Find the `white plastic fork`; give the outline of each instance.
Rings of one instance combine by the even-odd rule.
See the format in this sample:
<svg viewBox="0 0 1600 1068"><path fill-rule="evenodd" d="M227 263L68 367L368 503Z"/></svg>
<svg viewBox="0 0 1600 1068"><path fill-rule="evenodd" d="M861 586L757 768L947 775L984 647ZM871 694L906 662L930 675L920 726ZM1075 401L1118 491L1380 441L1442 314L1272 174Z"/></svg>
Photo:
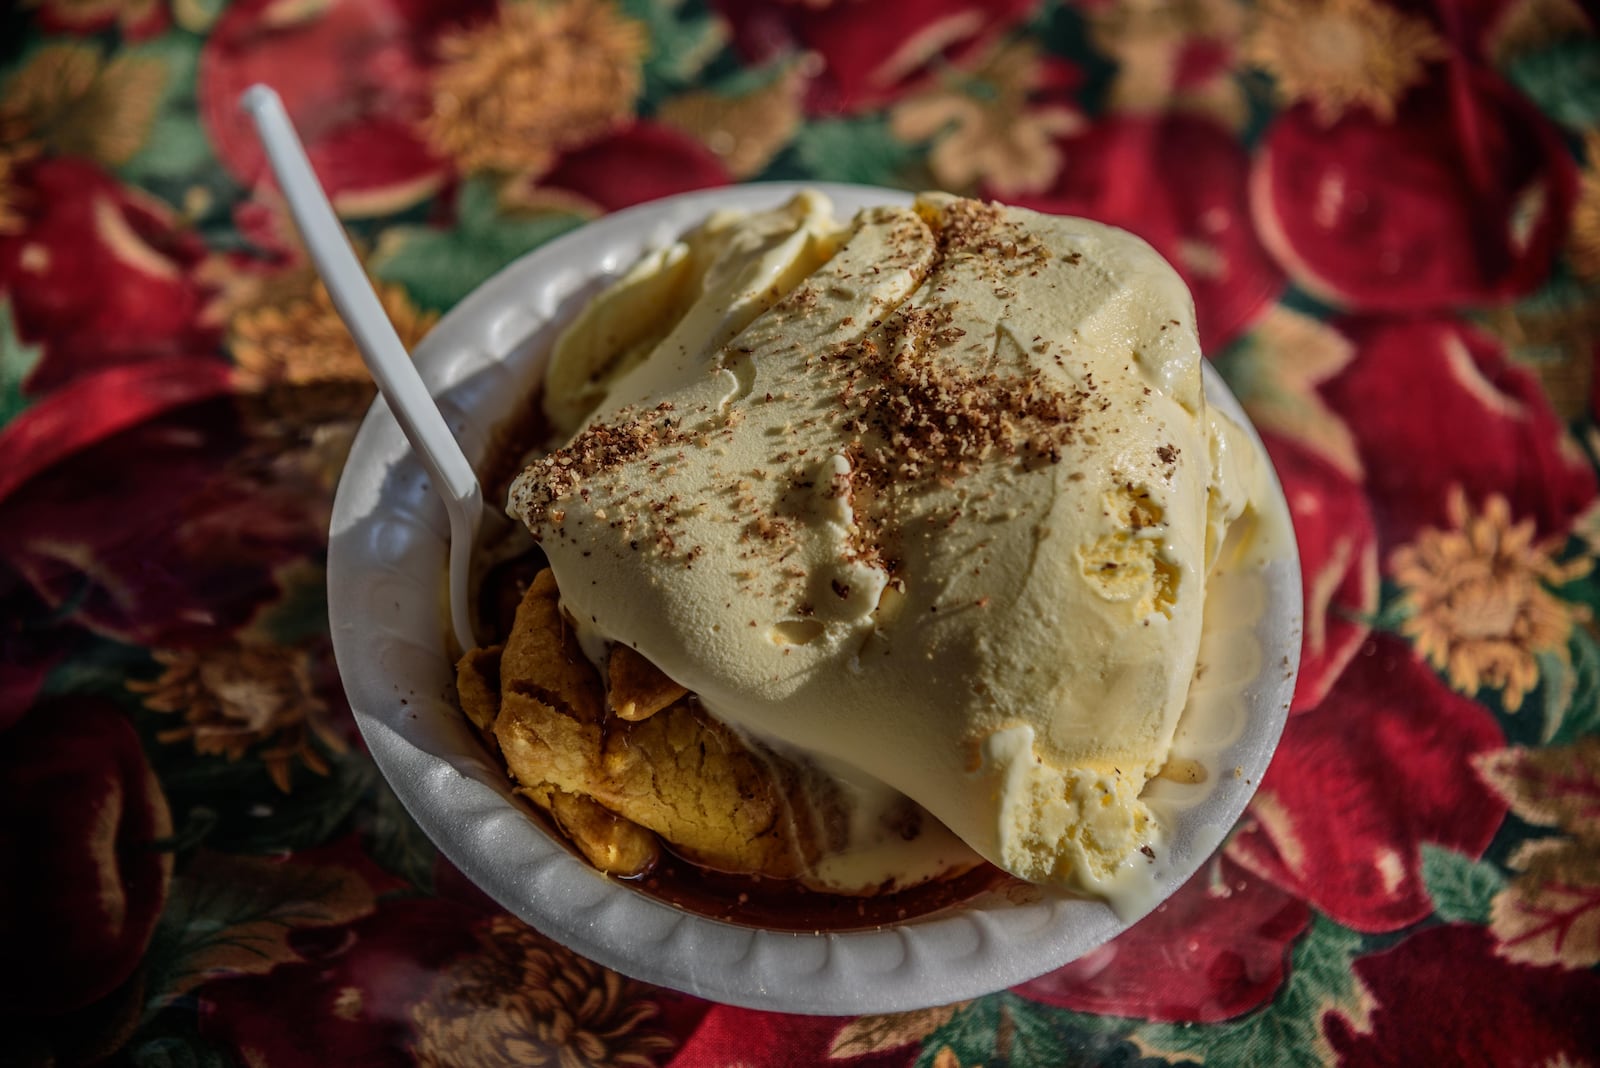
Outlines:
<svg viewBox="0 0 1600 1068"><path fill-rule="evenodd" d="M374 380L444 503L449 521L449 605L453 633L464 652L476 647L471 600L472 557L483 518L482 490L474 472L402 344L336 216L276 91L258 83L241 95L241 106L252 116L267 157L312 260Z"/></svg>

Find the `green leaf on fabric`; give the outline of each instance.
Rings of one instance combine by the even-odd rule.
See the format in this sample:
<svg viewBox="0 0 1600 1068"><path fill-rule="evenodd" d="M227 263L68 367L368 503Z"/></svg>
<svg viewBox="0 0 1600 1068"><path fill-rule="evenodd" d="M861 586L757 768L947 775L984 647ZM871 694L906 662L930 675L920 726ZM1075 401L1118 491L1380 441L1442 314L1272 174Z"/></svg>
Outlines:
<svg viewBox="0 0 1600 1068"><path fill-rule="evenodd" d="M159 669L147 649L101 637L91 637L73 648L71 654L47 674L41 692L50 695L73 695L101 697L129 706L137 704L137 697L128 691L127 684L130 679L149 679L159 674Z"/></svg>
<svg viewBox="0 0 1600 1068"><path fill-rule="evenodd" d="M221 852L243 854L276 854L308 849L325 843L352 824L358 810L369 796L378 774L369 757L359 753L321 754L330 769L324 776L296 763L291 769L290 792L279 790L258 754L253 749L237 760L196 754L187 740L161 741L162 732L182 722L177 716L143 710L134 718L154 770L168 798L176 822L181 826L193 817L196 808L210 809L216 815L204 838L208 848Z"/></svg>
<svg viewBox="0 0 1600 1068"><path fill-rule="evenodd" d="M1331 304L1299 287L1295 282L1291 281L1279 298L1280 306L1314 319L1326 321L1338 317L1340 310L1336 305Z"/></svg>
<svg viewBox="0 0 1600 1068"><path fill-rule="evenodd" d="M1600 647L1593 636L1582 626L1574 626L1568 643L1568 664L1561 665L1570 681L1563 688L1568 694L1556 720L1547 719L1544 730L1544 743L1552 745L1571 745L1583 736L1600 732ZM1540 654L1541 674L1545 667L1544 654Z"/></svg>
<svg viewBox="0 0 1600 1068"><path fill-rule="evenodd" d="M253 628L279 646L298 646L327 634L329 627L325 568L306 561L291 568L279 571L277 579L282 592L278 600L264 608L253 621Z"/></svg>
<svg viewBox="0 0 1600 1068"><path fill-rule="evenodd" d="M23 393L23 384L42 358L42 346L25 344L17 333L13 311L9 299L0 299L0 427L4 426L27 408L31 401Z"/></svg>
<svg viewBox="0 0 1600 1068"><path fill-rule="evenodd" d="M1525 702L1540 708L1541 742L1547 742L1563 721L1573 695L1574 680L1564 657L1553 650L1540 650L1534 654L1538 669L1539 684L1533 698L1537 700Z"/></svg>
<svg viewBox="0 0 1600 1068"><path fill-rule="evenodd" d="M1355 617L1375 631L1398 632L1402 624L1412 616L1414 609L1404 596L1404 592L1398 585L1385 578L1380 585L1378 609L1370 615Z"/></svg>
<svg viewBox="0 0 1600 1068"><path fill-rule="evenodd" d="M1011 1011L1011 997L1001 994L979 999L955 1014L950 1021L927 1038L915 1068L930 1068L944 1051L948 1050L960 1065L973 1065L1014 1060L1018 1063L1060 1063L1060 1056L1050 1057L1054 1043L1047 1037L1041 1043L1035 1027L1027 1026L1027 1031L1019 1036L1016 1018Z"/></svg>
<svg viewBox="0 0 1600 1068"><path fill-rule="evenodd" d="M375 803L362 822L363 836L372 859L387 870L405 879L420 891L431 894L434 889L434 871L437 849L408 813L388 785L380 779L375 786Z"/></svg>
<svg viewBox="0 0 1600 1068"><path fill-rule="evenodd" d="M492 181L486 178L479 177L468 180L462 187L457 198L457 215L461 228L473 233L483 233L493 228L499 218L498 194Z"/></svg>
<svg viewBox="0 0 1600 1068"><path fill-rule="evenodd" d="M1558 321L1574 315L1595 315L1595 301L1600 298L1600 282L1578 276L1567 261L1558 261L1542 284L1536 289L1517 300L1512 308L1517 320ZM1520 350L1527 351L1528 345L1525 338Z"/></svg>
<svg viewBox="0 0 1600 1068"><path fill-rule="evenodd" d="M1326 1011L1342 1009L1353 1015L1359 1011L1359 986L1350 966L1364 944L1361 935L1317 914L1311 926L1292 951L1289 977L1272 1003L1234 1021L1203 1028L1161 1023L1143 1024L1135 1033L1136 1044L1142 1049L1176 1061L1200 1057L1209 1068L1240 1068L1269 1064L1290 1068L1322 1068L1327 1060L1320 1024Z"/></svg>
<svg viewBox="0 0 1600 1068"><path fill-rule="evenodd" d="M299 766L293 770L293 790L286 795L273 788L271 793L262 792L251 798L248 804L236 803L244 799L218 798L213 801L219 811L220 822L207 841L212 848L240 853L269 854L302 850L326 843L346 824L368 794L377 776L375 768L366 756L352 753L331 761L329 775L319 775Z"/></svg>
<svg viewBox="0 0 1600 1068"><path fill-rule="evenodd" d="M218 823L219 817L214 809L198 805L189 809L183 821L168 838L151 840L151 848L180 855L191 853L201 845Z"/></svg>
<svg viewBox="0 0 1600 1068"><path fill-rule="evenodd" d="M150 1039L130 1046L125 1054L134 1068L233 1068L236 1061L219 1047L196 1034L177 1033Z"/></svg>
<svg viewBox="0 0 1600 1068"><path fill-rule="evenodd" d="M1037 41L1046 52L1067 59L1083 81L1075 94L1078 105L1093 114L1101 112L1118 68L1118 63L1096 46L1088 12L1079 5L1058 0L1045 0L1034 11L1024 32L1025 36Z"/></svg>
<svg viewBox="0 0 1600 1068"><path fill-rule="evenodd" d="M1595 569L1584 575L1553 590L1562 600L1587 607L1592 611L1600 610L1600 569Z"/></svg>
<svg viewBox="0 0 1600 1068"><path fill-rule="evenodd" d="M980 1064L986 1057L992 1057L998 1040L1000 994L976 1000L956 1012L951 1019L928 1035L914 1068L930 1068L941 1051L948 1048L955 1054L959 1063Z"/></svg>
<svg viewBox="0 0 1600 1068"><path fill-rule="evenodd" d="M931 1068L942 1052L948 1049L960 1065L1050 1065L1074 1063L1104 1063L1112 1059L1112 1052L1136 1026L1136 1021L1086 1015L1041 1005L1015 994L1002 993L975 1000L959 1009L947 1022L927 1036L915 1068Z"/></svg>
<svg viewBox="0 0 1600 1068"><path fill-rule="evenodd" d="M176 813L190 802L213 796L225 799L231 805L246 807L255 803L255 798L281 797L261 764L253 759L230 760L224 757L197 755L187 744L163 743L156 736L180 722L179 717L146 709L141 705L134 718L135 727L141 732L147 755Z"/></svg>
<svg viewBox="0 0 1600 1068"><path fill-rule="evenodd" d="M1551 119L1573 130L1580 130L1600 123L1600 38L1582 36L1558 41L1544 48L1517 57L1508 63L1505 70L1507 77L1520 89Z"/></svg>
<svg viewBox="0 0 1600 1068"><path fill-rule="evenodd" d="M202 42L200 38L176 29L154 39L121 49L121 55L158 62L167 71L149 134L140 150L119 170L127 180L144 183L195 176L215 166L215 158L199 119L196 92L196 75Z"/></svg>
<svg viewBox="0 0 1600 1068"><path fill-rule="evenodd" d="M1570 744L1584 735L1600 731L1600 647L1584 626L1572 626L1564 649L1546 648L1533 652L1538 671L1538 683L1515 711L1506 707L1503 691L1487 688L1477 693L1475 698L1498 716L1508 744L1538 747ZM1593 576L1587 576L1556 591L1565 599L1580 604L1588 604L1591 592L1583 589Z"/></svg>
<svg viewBox="0 0 1600 1068"><path fill-rule="evenodd" d="M1498 334L1517 363L1534 370L1560 375L1564 369L1588 357L1585 339L1600 327L1600 283L1577 276L1565 260L1556 263L1547 279L1535 290L1515 302L1510 308L1481 309L1471 317L1490 333Z"/></svg>
<svg viewBox="0 0 1600 1068"><path fill-rule="evenodd" d="M881 115L821 120L802 126L796 135L792 152L806 176L820 180L891 186L903 185L903 172L916 156L915 149L893 137L887 119Z"/></svg>
<svg viewBox="0 0 1600 1068"><path fill-rule="evenodd" d="M494 186L484 179L473 179L464 185L459 195L456 228L447 230L418 226L393 227L383 232L369 267L378 278L403 285L419 305L441 311L448 310L479 284L522 255L583 223L576 214L552 213L534 216L507 215L499 211Z"/></svg>
<svg viewBox="0 0 1600 1068"><path fill-rule="evenodd" d="M785 75L793 65L785 59L752 66L740 65L731 70L703 78L698 88L709 90L725 98L734 99L750 95L770 86Z"/></svg>
<svg viewBox="0 0 1600 1068"><path fill-rule="evenodd" d="M1506 884L1507 879L1494 864L1486 861L1476 861L1464 854L1425 842L1422 847L1422 873L1425 886L1439 918L1449 922L1484 924L1489 922L1491 901Z"/></svg>
<svg viewBox="0 0 1600 1068"><path fill-rule="evenodd" d="M4 77L18 62L18 58L34 48L38 40L45 36L45 31L40 28L37 15L30 5L19 3L0 4L0 77Z"/></svg>
<svg viewBox="0 0 1600 1068"><path fill-rule="evenodd" d="M667 96L691 85L726 43L726 31L721 21L696 0L622 0L620 7L624 14L643 24L649 38L649 49L644 59L641 110L648 113Z"/></svg>
<svg viewBox="0 0 1600 1068"><path fill-rule="evenodd" d="M215 976L266 973L278 964L299 959L288 943L288 935L296 929L337 925L368 915L376 905L371 886L353 870L334 864L312 864L274 859L202 854L174 878L169 898L146 954L146 1009L153 1014L179 995Z"/></svg>

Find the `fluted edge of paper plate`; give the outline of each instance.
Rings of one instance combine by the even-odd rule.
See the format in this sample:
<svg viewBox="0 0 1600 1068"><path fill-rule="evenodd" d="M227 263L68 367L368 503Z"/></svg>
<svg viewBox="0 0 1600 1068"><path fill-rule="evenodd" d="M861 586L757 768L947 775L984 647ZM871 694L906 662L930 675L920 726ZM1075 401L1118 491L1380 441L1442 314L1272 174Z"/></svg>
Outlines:
<svg viewBox="0 0 1600 1068"><path fill-rule="evenodd" d="M647 982L743 1007L817 1014L900 1012L975 997L1043 975L1100 945L1132 923L1098 902L1057 896L1022 904L996 898L890 928L844 933L788 933L743 928L683 912L597 873L551 838L517 798L453 703L453 667L446 655L441 592L447 552L445 514L382 400L370 410L356 437L334 502L328 564L329 611L335 655L356 721L380 771L421 828L462 872L500 904L552 939L609 968ZM821 188L844 214L872 204L909 202L905 192L823 183L775 183L702 191L630 208L557 239L508 266L444 317L414 355L469 458L481 458L496 426L532 390L556 331L594 287L720 207L771 207L802 188ZM1172 836L1170 865L1160 874L1162 898L1179 888L1221 842L1261 780L1287 716L1294 677L1266 669L1250 690L1250 728L1223 756L1242 776L1221 779L1206 800L1186 812ZM1292 553L1267 568L1267 611L1256 630L1271 663L1298 664L1301 623L1300 576ZM1248 427L1243 411L1209 366L1205 380L1211 400ZM1270 504L1289 522L1281 491Z"/></svg>

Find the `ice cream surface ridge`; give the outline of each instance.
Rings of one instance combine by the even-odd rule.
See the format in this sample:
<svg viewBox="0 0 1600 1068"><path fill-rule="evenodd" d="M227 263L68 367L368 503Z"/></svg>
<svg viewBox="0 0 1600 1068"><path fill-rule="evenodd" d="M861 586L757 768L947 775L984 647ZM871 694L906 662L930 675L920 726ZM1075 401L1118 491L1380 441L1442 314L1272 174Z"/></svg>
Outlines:
<svg viewBox="0 0 1600 1068"><path fill-rule="evenodd" d="M770 745L914 799L981 856L1031 883L1108 895L1162 846L1161 821L1140 795L1165 762L1195 673L1209 576L1234 523L1248 511L1261 475L1244 433L1206 405L1191 297L1174 270L1143 242L1110 226L934 194L837 221L825 197L807 192L771 213L725 213L642 260L588 306L556 345L543 402L568 444L534 461L512 486L509 507L539 539L585 647L625 644L688 690L718 719Z"/></svg>

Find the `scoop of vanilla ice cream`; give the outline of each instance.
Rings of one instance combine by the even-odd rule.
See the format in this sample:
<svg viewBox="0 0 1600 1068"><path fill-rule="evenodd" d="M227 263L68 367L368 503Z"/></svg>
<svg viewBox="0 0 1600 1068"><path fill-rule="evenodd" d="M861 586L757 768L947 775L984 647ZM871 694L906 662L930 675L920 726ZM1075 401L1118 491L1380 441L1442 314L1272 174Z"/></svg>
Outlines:
<svg viewBox="0 0 1600 1068"><path fill-rule="evenodd" d="M571 443L532 464L512 486L510 506L542 543L569 612L589 642L626 642L694 693L715 716L774 745L797 749L857 780L883 784L919 802L983 857L1030 882L1105 894L1162 844L1159 822L1138 795L1164 763L1195 667L1208 571L1229 526L1249 505L1251 450L1236 427L1206 408L1191 298L1175 271L1143 241L1106 225L936 195L837 222L825 197L808 192L776 212L723 216L641 262L588 308L556 347L546 381L545 409Z"/></svg>

